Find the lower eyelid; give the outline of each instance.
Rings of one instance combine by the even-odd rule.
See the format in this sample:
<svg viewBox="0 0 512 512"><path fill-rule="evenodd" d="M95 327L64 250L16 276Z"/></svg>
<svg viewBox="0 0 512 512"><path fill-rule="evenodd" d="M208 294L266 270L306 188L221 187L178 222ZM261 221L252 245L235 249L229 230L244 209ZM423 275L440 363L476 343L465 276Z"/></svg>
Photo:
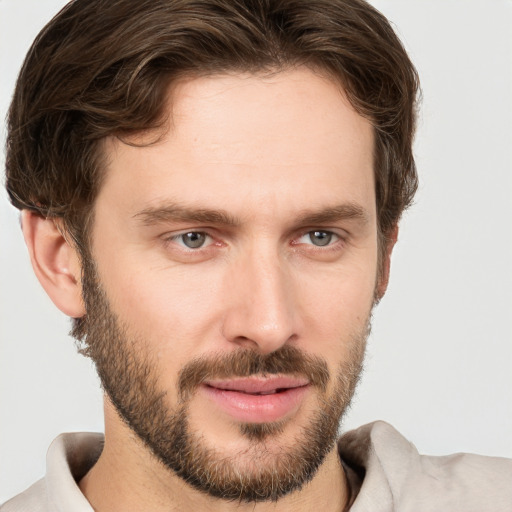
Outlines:
<svg viewBox="0 0 512 512"><path fill-rule="evenodd" d="M191 253L198 253L209 249L216 245L221 246L222 242L217 241L213 236L206 232L189 230L191 231L185 231L175 234L164 235L160 237L166 246L173 244L180 250ZM314 250L321 250L326 251L330 249L335 249L344 244L346 240L342 235L331 230L312 229L302 233L291 241L291 245L296 246L300 245L307 246ZM301 242L301 239L306 236L315 231L329 233L332 235L332 239L326 246L316 245L310 241L309 243ZM187 233L199 233L204 234L206 238L204 245L196 248L188 247L185 244L180 238Z"/></svg>
<svg viewBox="0 0 512 512"><path fill-rule="evenodd" d="M320 248L325 247L329 247L339 242L344 240L341 235L331 230L313 229L303 233L298 237L294 240L294 244L299 244L301 239L311 234L316 232L325 233L332 235L332 240L328 244L324 246L318 245L312 243L305 243L305 245L311 245Z"/></svg>
<svg viewBox="0 0 512 512"><path fill-rule="evenodd" d="M188 250L192 251L196 251L207 248L215 242L212 237L206 233L202 232L188 231L173 236L170 240L177 242L182 242L177 244ZM182 238L182 237L189 233L195 233L199 234L204 235L205 239L203 244L198 247L187 247Z"/></svg>

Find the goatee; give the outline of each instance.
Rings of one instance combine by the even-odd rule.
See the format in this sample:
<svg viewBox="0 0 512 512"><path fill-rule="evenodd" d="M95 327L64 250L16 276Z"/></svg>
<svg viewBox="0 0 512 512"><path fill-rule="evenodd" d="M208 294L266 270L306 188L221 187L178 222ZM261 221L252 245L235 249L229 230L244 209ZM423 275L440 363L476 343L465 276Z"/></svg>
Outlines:
<svg viewBox="0 0 512 512"><path fill-rule="evenodd" d="M175 389L159 389L157 364L148 341L131 337L112 311L90 258L84 263L82 284L87 316L75 323L72 334L83 347L79 350L94 361L103 387L120 416L160 461L194 488L217 498L249 502L272 501L300 489L311 480L327 455L334 447L341 418L349 405L361 372L368 329L356 334L346 341L350 346L350 358L339 366L336 376L330 375L326 361L287 344L275 352L263 355L252 350L240 349L228 354L217 354L192 360L181 369ZM198 387L207 379L273 375L271 374L293 375L307 378L315 392L318 406L292 439L280 441L280 437L287 428L286 422L259 423L239 423L239 434L248 441L249 448L229 456L207 442L200 426L190 425L189 406ZM177 395L177 406L171 410L166 401L167 394ZM328 393L329 384L333 379L334 384ZM270 448L278 442L278 450Z"/></svg>

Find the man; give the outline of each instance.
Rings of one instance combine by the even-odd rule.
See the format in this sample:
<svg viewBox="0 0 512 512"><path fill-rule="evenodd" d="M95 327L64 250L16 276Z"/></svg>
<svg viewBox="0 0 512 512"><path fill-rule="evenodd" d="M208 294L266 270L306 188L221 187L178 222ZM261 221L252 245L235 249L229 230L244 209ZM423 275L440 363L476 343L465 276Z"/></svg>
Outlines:
<svg viewBox="0 0 512 512"><path fill-rule="evenodd" d="M75 2L51 23L36 42L22 73L10 111L7 186L12 202L23 210L23 229L36 275L55 304L74 320L73 334L95 363L105 391L105 445L97 435L60 437L50 450L47 478L5 506L5 510L86 510L168 509L185 510L273 509L369 510L508 509L506 482L511 463L497 459L423 459L390 427L379 424L346 435L336 448L336 431L359 376L372 307L385 293L399 216L410 202L417 183L411 151L417 83L415 71L385 19L363 2ZM478 482L484 490L467 496L465 488Z"/></svg>

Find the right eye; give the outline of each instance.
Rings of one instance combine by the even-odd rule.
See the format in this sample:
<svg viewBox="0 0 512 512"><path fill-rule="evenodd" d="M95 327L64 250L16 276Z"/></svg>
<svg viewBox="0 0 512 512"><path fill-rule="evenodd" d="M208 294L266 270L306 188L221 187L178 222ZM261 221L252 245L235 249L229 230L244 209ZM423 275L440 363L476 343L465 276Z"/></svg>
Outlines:
<svg viewBox="0 0 512 512"><path fill-rule="evenodd" d="M182 233L171 237L167 240L174 242L183 247L187 249L199 249L209 245L213 242L212 238L207 234L203 232L195 231L189 231L191 232Z"/></svg>

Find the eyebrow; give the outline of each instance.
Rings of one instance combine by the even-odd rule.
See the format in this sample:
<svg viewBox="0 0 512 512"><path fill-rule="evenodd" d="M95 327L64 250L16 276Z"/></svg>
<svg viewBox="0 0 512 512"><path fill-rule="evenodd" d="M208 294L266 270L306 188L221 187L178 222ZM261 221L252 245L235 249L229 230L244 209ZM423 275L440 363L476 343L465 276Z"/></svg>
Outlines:
<svg viewBox="0 0 512 512"><path fill-rule="evenodd" d="M187 207L173 203L163 206L149 207L137 213L132 217L141 221L143 225L149 226L163 222L195 222L203 224L223 225L230 227L236 227L242 224L241 219L221 209L211 209ZM298 225L320 225L345 220L355 220L364 225L370 221L370 215L361 205L351 202L316 210L303 210L299 212L294 223Z"/></svg>
<svg viewBox="0 0 512 512"><path fill-rule="evenodd" d="M201 208L192 208L186 207L176 204L169 204L169 205L158 207L149 207L135 214L133 217L140 220L145 225L150 225L165 222L174 222L178 221L189 222L195 222L208 224L223 225L234 227L241 224L240 220L223 210L216 210Z"/></svg>
<svg viewBox="0 0 512 512"><path fill-rule="evenodd" d="M348 202L335 206L322 209L318 211L304 211L299 214L298 223L302 225L317 225L330 223L345 220L354 220L359 222L364 225L368 224L370 220L370 213L360 205L352 202Z"/></svg>

